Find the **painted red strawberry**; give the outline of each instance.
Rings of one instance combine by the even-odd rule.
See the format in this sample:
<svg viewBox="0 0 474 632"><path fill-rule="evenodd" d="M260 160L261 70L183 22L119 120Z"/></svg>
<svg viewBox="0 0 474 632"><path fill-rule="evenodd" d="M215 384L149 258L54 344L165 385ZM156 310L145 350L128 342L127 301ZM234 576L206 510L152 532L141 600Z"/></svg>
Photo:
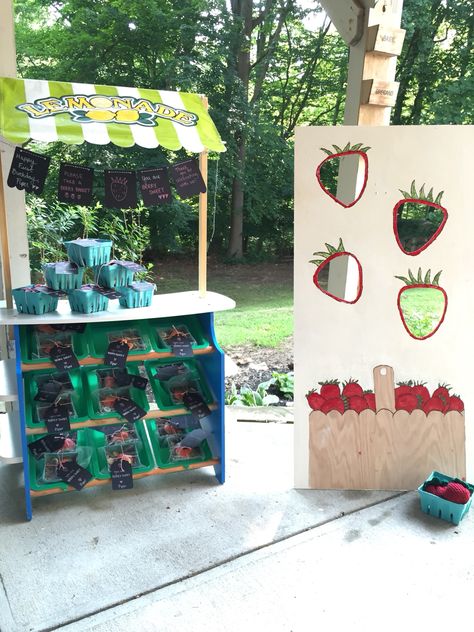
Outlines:
<svg viewBox="0 0 474 632"><path fill-rule="evenodd" d="M427 415L429 412L436 411L444 412L445 406L440 397L432 396L428 401L423 404L422 409Z"/></svg>
<svg viewBox="0 0 474 632"><path fill-rule="evenodd" d="M433 392L433 397L438 397L447 405L450 398L450 394L449 392L451 388L448 384L439 384L438 388Z"/></svg>
<svg viewBox="0 0 474 632"><path fill-rule="evenodd" d="M469 501L471 494L467 487L458 482L454 481L450 481L444 489L443 498L448 501L460 504L465 504Z"/></svg>
<svg viewBox="0 0 474 632"><path fill-rule="evenodd" d="M308 392L306 396L309 406L314 410L320 410L321 406L325 403L326 399L317 392L314 390Z"/></svg>
<svg viewBox="0 0 474 632"><path fill-rule="evenodd" d="M340 394L339 382L336 378L332 380L330 380L323 382L319 382L321 387L320 392L321 396L326 400L339 397L341 393Z"/></svg>
<svg viewBox="0 0 474 632"><path fill-rule="evenodd" d="M398 395L395 400L395 406L397 410L404 410L410 413L418 407L418 400L416 396L410 392L406 394Z"/></svg>
<svg viewBox="0 0 474 632"><path fill-rule="evenodd" d="M410 380L406 382L401 382L397 383L398 385L395 389L395 397L397 398L398 396L405 395L411 395L412 393L412 386L413 382Z"/></svg>
<svg viewBox="0 0 474 632"><path fill-rule="evenodd" d="M359 261L355 255L345 250L341 237L337 248L327 243L325 245L328 251L317 251L312 254L318 258L308 261L318 266L313 275L313 282L323 293L340 302L352 304L357 302L361 295L363 287L363 280L362 267ZM342 257L346 258L337 263L345 264L346 274L346 283L343 289L338 288L339 294L335 294L331 292L329 287L330 263ZM357 281L352 280L353 276L351 273L351 282L347 282L349 277L347 272L350 268L358 274Z"/></svg>
<svg viewBox="0 0 474 632"><path fill-rule="evenodd" d="M431 270L428 270L424 278L420 267L416 279L410 270L408 270L408 277L395 276L406 284L400 289L397 302L399 312L404 326L409 335L416 340L424 340L435 334L443 322L446 313L448 300L444 289L438 285L441 271L436 274L432 281L430 281Z"/></svg>
<svg viewBox="0 0 474 632"><path fill-rule="evenodd" d="M375 395L373 392L369 391L365 391L364 393L364 397L368 405L368 408L374 411L376 411L376 404Z"/></svg>
<svg viewBox="0 0 474 632"><path fill-rule="evenodd" d="M464 410L464 403L460 397L456 395L452 395L449 399L445 407L445 412L454 411L463 412Z"/></svg>
<svg viewBox="0 0 474 632"><path fill-rule="evenodd" d="M426 387L424 382L415 382L412 388L412 392L419 398L419 403L421 406L427 402L430 397L429 391Z"/></svg>
<svg viewBox="0 0 474 632"><path fill-rule="evenodd" d="M443 229L448 217L447 209L441 205L442 191L433 200L433 187L426 195L424 189L424 183L418 193L414 180L412 181L410 192L400 190L404 198L397 202L393 211L393 228L396 240L401 250L407 255L417 255L429 246L437 237Z"/></svg>
<svg viewBox="0 0 474 632"><path fill-rule="evenodd" d="M348 405L349 409L353 410L358 413L369 408L367 401L364 396L355 395L348 398Z"/></svg>
<svg viewBox="0 0 474 632"><path fill-rule="evenodd" d="M316 178L323 191L336 202L345 208L349 208L355 205L363 195L366 187L368 176L368 163L367 152L371 147L362 147L363 143L359 143L351 146L350 142L343 148L333 145L335 152L324 148L320 149L328 155L318 166L316 170ZM328 177L333 183L337 182L340 165L341 165L344 158L349 156L356 156L363 160L364 170L361 189L354 200L347 204L336 197L335 193L331 192L323 183L323 179L327 181Z"/></svg>
<svg viewBox="0 0 474 632"><path fill-rule="evenodd" d="M343 395L349 398L355 396L363 397L363 390L357 380L352 380L351 377L348 381L343 383L342 395Z"/></svg>
<svg viewBox="0 0 474 632"><path fill-rule="evenodd" d="M320 409L322 413L326 414L331 411L335 410L343 414L345 411L345 407L343 399L340 397L335 397L329 399L322 405Z"/></svg>

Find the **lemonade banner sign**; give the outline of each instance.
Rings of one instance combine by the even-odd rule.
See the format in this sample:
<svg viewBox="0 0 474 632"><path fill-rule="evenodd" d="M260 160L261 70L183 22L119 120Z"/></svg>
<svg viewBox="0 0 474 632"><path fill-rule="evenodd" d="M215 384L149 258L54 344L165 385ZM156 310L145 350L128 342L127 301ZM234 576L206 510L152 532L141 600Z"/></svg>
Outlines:
<svg viewBox="0 0 474 632"><path fill-rule="evenodd" d="M210 150L220 152L226 150L199 94L195 94L137 88L6 78L0 78L0 135L12 143L21 144L31 139L44 142L61 141L70 144L81 144L85 142L101 145L112 143L122 147L137 145L147 148L155 148L161 145L167 149L176 150L182 147L194 153Z"/></svg>

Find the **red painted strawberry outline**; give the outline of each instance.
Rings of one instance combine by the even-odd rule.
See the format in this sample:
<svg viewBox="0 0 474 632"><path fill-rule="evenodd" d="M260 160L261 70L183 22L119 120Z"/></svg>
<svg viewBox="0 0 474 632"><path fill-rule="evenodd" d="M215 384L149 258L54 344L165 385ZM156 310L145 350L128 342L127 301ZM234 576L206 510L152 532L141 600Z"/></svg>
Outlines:
<svg viewBox="0 0 474 632"><path fill-rule="evenodd" d="M352 147L349 141L346 146L342 149L336 145L332 145L336 151L335 153L323 147L319 148L328 155L318 166L316 170L316 178L322 190L337 203L345 208L349 208L355 205L361 198L365 190L367 184L369 167L367 153L366 153L371 147L362 147L363 143L359 143L353 146ZM322 166L331 159L344 157L356 154L364 160L364 178L361 190L357 198L349 204L346 204L340 200L327 189L323 184L321 180L320 174Z"/></svg>
<svg viewBox="0 0 474 632"><path fill-rule="evenodd" d="M421 268L419 268L417 278L415 278L410 269L408 271L408 277L396 276L394 277L401 280L405 283L405 286L400 289L397 299L397 305L403 325L409 335L416 340L424 340L432 336L437 332L444 320L448 304L448 298L446 292L443 287L439 286L439 279L442 272L440 270L430 282L431 270L428 270L424 278L422 276ZM437 325L434 330L425 336L421 337L417 337L411 332L406 324L402 309L401 308L401 297L404 291L414 288L424 288L435 289L441 291L444 297L444 308L443 313Z"/></svg>
<svg viewBox="0 0 474 632"><path fill-rule="evenodd" d="M312 254L320 258L308 261L317 265L316 269L313 276L313 283L320 291L337 301L349 304L353 304L357 302L362 294L363 286L363 276L362 267L357 257L353 253L346 251L341 238L339 238L339 243L337 248L325 242L327 252L323 251L315 252ZM353 301L349 301L336 296L325 290L321 287L318 281L318 275L321 269L325 266L332 260L343 255L345 255L353 257L357 263L359 275L359 282L357 296Z"/></svg>
<svg viewBox="0 0 474 632"><path fill-rule="evenodd" d="M441 199L444 191L441 191L433 200L433 186L426 195L424 191L425 184L423 184L418 194L416 189L415 180L411 182L410 194L406 191L399 189L404 198L397 202L393 210L393 230L398 245L404 254L411 256L416 256L432 244L442 231L448 219L448 213L446 208L441 205ZM411 252L406 250L401 243L398 232L398 209L406 203L415 203L441 210L443 214L443 219L436 231L428 241L421 247Z"/></svg>

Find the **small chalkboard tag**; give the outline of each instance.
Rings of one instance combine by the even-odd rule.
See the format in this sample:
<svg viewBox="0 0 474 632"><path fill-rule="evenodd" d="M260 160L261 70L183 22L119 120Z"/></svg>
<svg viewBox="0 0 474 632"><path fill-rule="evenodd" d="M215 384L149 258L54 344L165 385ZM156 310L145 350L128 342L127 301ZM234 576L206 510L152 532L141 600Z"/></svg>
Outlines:
<svg viewBox="0 0 474 632"><path fill-rule="evenodd" d="M167 169L165 168L152 168L150 169L144 169L139 172L140 183L140 187L144 204L147 206L154 206L171 202L172 196Z"/></svg>
<svg viewBox="0 0 474 632"><path fill-rule="evenodd" d="M130 463L123 459L116 459L110 466L110 471L112 483L112 490L116 491L128 489L133 489L133 484L132 467Z"/></svg>
<svg viewBox="0 0 474 632"><path fill-rule="evenodd" d="M173 355L177 357L189 357L193 356L193 351L192 344L190 336L178 334L171 338L169 342Z"/></svg>
<svg viewBox="0 0 474 632"><path fill-rule="evenodd" d="M59 381L49 380L38 385L38 391L34 398L34 401L45 402L51 403L55 401L59 395L62 389L62 385Z"/></svg>
<svg viewBox="0 0 474 632"><path fill-rule="evenodd" d="M62 202L85 205L92 203L93 178L94 172L92 168L73 165L69 164L61 163L59 172L58 195L58 200Z"/></svg>
<svg viewBox="0 0 474 632"><path fill-rule="evenodd" d="M105 170L105 206L112 208L135 208L137 204L136 181L136 172L127 170Z"/></svg>
<svg viewBox="0 0 474 632"><path fill-rule="evenodd" d="M116 264L133 272L140 272L145 270L144 266L141 265L135 262L129 261L115 261Z"/></svg>
<svg viewBox="0 0 474 632"><path fill-rule="evenodd" d="M147 413L134 402L128 398L119 398L114 403L114 409L122 416L130 422L134 422L139 420L145 416Z"/></svg>
<svg viewBox="0 0 474 632"><path fill-rule="evenodd" d="M65 437L61 434L49 434L41 438L28 444L28 448L31 453L35 459L39 460L46 453L55 452L62 448L64 444Z"/></svg>
<svg viewBox="0 0 474 632"><path fill-rule="evenodd" d="M178 195L183 199L185 199L206 192L206 187L200 171L197 160L191 159L171 166L170 168Z"/></svg>
<svg viewBox="0 0 474 632"><path fill-rule="evenodd" d="M51 324L52 328L58 331L73 331L79 333L83 333L85 329L86 325L85 323L61 323L57 324Z"/></svg>
<svg viewBox="0 0 474 632"><path fill-rule="evenodd" d="M57 262L54 267L56 274L77 275L78 273L78 267L76 263L70 262Z"/></svg>
<svg viewBox="0 0 474 632"><path fill-rule="evenodd" d="M124 368L126 364L127 358L129 351L129 347L127 343L118 341L114 341L109 344L104 360L104 364L108 366Z"/></svg>
<svg viewBox="0 0 474 632"><path fill-rule="evenodd" d="M132 377L128 372L126 368L125 369L117 370L113 372L113 376L115 381L118 386L129 386L132 382Z"/></svg>
<svg viewBox="0 0 474 632"><path fill-rule="evenodd" d="M75 461L68 461L59 465L57 469L57 474L60 479L77 490L82 490L93 477L91 473L80 465Z"/></svg>
<svg viewBox="0 0 474 632"><path fill-rule="evenodd" d="M161 381L166 381L173 377L181 374L186 371L185 365L180 363L164 365L157 369L154 375L155 378Z"/></svg>
<svg viewBox="0 0 474 632"><path fill-rule="evenodd" d="M122 298L122 295L118 292L112 289L100 287L98 285L95 289L98 293L106 297L111 300L118 299Z"/></svg>
<svg viewBox="0 0 474 632"><path fill-rule="evenodd" d="M185 393L183 398L183 402L186 408L189 409L193 416L198 419L201 419L210 415L211 413L210 409L204 401L201 394L192 392L194 393Z"/></svg>
<svg viewBox="0 0 474 632"><path fill-rule="evenodd" d="M49 157L40 155L30 151L17 147L15 151L7 181L8 187L24 190L29 193L41 194L47 175L50 161Z"/></svg>
<svg viewBox="0 0 474 632"><path fill-rule="evenodd" d="M48 433L58 433L70 430L70 424L67 406L54 405L45 410L44 420Z"/></svg>
<svg viewBox="0 0 474 632"><path fill-rule="evenodd" d="M59 370L67 371L79 367L79 363L73 351L71 346L55 346L52 350L50 356L51 360Z"/></svg>

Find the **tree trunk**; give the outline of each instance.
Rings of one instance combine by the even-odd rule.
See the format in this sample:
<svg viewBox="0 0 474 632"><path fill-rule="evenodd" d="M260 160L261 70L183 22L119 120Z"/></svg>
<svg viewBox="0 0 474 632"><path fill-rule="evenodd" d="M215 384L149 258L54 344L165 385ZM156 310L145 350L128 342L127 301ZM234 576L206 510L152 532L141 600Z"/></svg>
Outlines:
<svg viewBox="0 0 474 632"><path fill-rule="evenodd" d="M243 255L243 218L244 194L246 143L246 113L242 112L241 128L236 134L238 168L232 183L231 213L230 222L230 236L227 256L232 259L241 259ZM238 40L237 63L237 75L241 82L242 98L245 108L247 107L249 90L251 37L253 28L252 20L253 0L233 0L231 5L234 15L242 21L242 31Z"/></svg>

